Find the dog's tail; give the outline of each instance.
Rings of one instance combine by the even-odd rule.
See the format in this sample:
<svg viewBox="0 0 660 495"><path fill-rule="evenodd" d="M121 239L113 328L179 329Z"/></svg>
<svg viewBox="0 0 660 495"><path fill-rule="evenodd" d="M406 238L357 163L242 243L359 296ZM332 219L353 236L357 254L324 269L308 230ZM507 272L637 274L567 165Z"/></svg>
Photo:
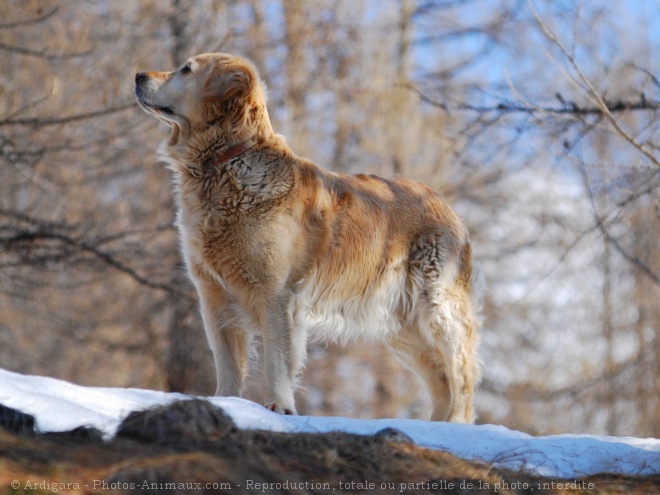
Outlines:
<svg viewBox="0 0 660 495"><path fill-rule="evenodd" d="M465 244L462 251L459 272L459 277L470 294L470 298L475 319L478 319L478 314L483 308L484 297L486 289L486 283L484 273L479 262L473 260L471 245L468 240Z"/></svg>

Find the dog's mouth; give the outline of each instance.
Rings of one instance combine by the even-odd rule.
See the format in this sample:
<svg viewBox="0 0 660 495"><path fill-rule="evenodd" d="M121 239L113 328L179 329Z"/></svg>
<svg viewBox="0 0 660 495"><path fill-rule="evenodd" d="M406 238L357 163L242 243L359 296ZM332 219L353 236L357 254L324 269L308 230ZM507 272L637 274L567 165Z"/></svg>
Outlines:
<svg viewBox="0 0 660 495"><path fill-rule="evenodd" d="M137 103L147 112L171 126L171 121L175 114L173 107L153 104L148 101L147 97L138 85L135 92Z"/></svg>
<svg viewBox="0 0 660 495"><path fill-rule="evenodd" d="M173 115L174 111L172 107L153 104L148 101L148 96L140 86L136 86L135 94L137 100L139 104L147 110L150 110L164 113L168 115Z"/></svg>
<svg viewBox="0 0 660 495"><path fill-rule="evenodd" d="M163 113L167 115L173 116L176 114L175 113L172 107L159 106L155 106L145 105L149 108L160 113Z"/></svg>

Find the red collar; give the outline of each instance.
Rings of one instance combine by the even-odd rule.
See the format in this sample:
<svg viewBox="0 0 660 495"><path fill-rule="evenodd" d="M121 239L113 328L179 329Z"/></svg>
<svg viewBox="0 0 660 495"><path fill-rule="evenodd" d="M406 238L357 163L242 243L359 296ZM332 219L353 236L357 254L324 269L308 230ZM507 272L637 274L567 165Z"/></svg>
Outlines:
<svg viewBox="0 0 660 495"><path fill-rule="evenodd" d="M208 162L209 165L220 165L238 156L246 151L255 145L257 143L252 139L240 144L239 144L229 148L228 150L216 157L210 159L205 162L205 166Z"/></svg>
<svg viewBox="0 0 660 495"><path fill-rule="evenodd" d="M201 168L189 168L190 173L197 178L202 178L208 176L210 168L214 166L217 167L240 155L251 148L257 143L251 139L243 143L231 147L220 155L209 158L203 163Z"/></svg>

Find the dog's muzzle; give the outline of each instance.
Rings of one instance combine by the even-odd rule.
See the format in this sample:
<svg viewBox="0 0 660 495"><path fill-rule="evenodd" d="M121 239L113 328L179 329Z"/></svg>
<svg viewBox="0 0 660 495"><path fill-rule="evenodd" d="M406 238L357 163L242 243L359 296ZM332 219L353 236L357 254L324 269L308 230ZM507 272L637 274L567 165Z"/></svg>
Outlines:
<svg viewBox="0 0 660 495"><path fill-rule="evenodd" d="M156 105L149 101L151 96L153 96L153 88L149 88L147 85L150 80L149 76L143 72L137 72L135 78L136 87L135 90L135 94L138 101L145 109L158 111L170 115L174 113L171 107Z"/></svg>

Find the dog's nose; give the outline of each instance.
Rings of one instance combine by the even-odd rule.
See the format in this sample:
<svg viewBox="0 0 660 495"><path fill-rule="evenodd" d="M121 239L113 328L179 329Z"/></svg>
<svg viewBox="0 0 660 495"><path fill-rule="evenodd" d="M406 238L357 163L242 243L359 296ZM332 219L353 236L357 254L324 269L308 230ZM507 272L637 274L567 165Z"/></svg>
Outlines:
<svg viewBox="0 0 660 495"><path fill-rule="evenodd" d="M142 81L146 79L147 79L147 77L146 73L142 72L138 72L137 74L136 72L135 80L136 84L138 84Z"/></svg>

